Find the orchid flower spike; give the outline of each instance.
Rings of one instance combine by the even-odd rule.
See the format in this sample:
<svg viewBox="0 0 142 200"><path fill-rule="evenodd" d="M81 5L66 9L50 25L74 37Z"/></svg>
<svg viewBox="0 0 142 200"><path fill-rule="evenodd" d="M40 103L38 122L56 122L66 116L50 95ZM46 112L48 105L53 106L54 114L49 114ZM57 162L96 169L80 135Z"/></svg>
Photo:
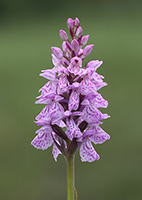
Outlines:
<svg viewBox="0 0 142 200"><path fill-rule="evenodd" d="M35 148L44 150L53 145L53 156L56 162L59 154L61 154L67 159L69 155L73 155L79 149L81 160L83 162L92 162L100 158L93 145L101 144L111 137L99 126L102 124L102 120L106 119L111 116L104 114L98 109L101 107L107 108L108 102L102 97L98 90L107 84L103 80L104 77L100 75L96 72L97 68L102 64L102 61L94 60L87 63L82 61L92 52L93 44L85 46L89 38L89 35L82 36L83 32L78 17L74 20L70 18L67 21L67 25L71 37L71 41L64 30L59 30L59 35L63 42L62 47L63 51L57 47L51 47L52 51L52 60L54 67L51 69L43 70L41 76L49 80L39 91L41 93L36 102L37 103L46 105L36 118L36 123L42 127L36 131L36 136L31 143Z"/></svg>

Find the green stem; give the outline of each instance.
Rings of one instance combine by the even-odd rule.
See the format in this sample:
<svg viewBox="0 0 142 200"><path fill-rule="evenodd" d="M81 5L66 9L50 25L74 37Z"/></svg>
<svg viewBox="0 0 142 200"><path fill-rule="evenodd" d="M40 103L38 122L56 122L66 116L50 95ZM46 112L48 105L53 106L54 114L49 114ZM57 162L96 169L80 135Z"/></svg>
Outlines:
<svg viewBox="0 0 142 200"><path fill-rule="evenodd" d="M75 198L74 187L75 189L75 181L74 166L74 159L75 155L68 155L67 160L67 200L74 200Z"/></svg>

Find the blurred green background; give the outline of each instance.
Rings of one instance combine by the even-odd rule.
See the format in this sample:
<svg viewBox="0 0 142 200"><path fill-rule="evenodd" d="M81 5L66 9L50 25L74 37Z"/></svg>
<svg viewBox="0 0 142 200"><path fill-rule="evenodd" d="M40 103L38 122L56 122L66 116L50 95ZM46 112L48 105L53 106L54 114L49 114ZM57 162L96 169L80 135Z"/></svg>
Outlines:
<svg viewBox="0 0 142 200"><path fill-rule="evenodd" d="M142 150L141 111L142 113L141 104L142 94L141 89L142 83L141 79L142 69L142 1L122 1L74 0L70 1L46 0L0 0L0 92L1 96L0 101L0 200L66 200L66 164L63 157L59 156L57 164L53 159L51 152L52 147L45 151L36 150L29 144L35 135L35 131L39 128L33 122L36 116L44 106L34 104L39 89L46 83L45 79L38 76L41 70L53 67L51 60L51 46L56 46L61 47L62 42L58 34L60 29L67 31L66 20L70 17L72 18L79 17L84 34L90 34L90 38L88 44L95 44L94 48L90 56L87 57L87 61L94 59L103 60L104 64L98 70L99 73L105 76L105 80L109 85L100 91L104 98L109 101L109 107L101 111L111 114L111 118L105 121L102 128L110 134L111 140L101 145L96 145L95 148L101 157L101 159L93 163L81 163L78 151L76 154L76 187L78 191L79 200L142 200Z"/></svg>

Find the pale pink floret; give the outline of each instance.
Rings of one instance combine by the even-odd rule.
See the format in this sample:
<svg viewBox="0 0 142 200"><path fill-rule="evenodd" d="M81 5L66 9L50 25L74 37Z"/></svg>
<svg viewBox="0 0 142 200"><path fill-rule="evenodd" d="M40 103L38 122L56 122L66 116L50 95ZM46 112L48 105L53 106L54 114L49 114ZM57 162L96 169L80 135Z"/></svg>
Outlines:
<svg viewBox="0 0 142 200"><path fill-rule="evenodd" d="M78 27L80 24L80 22L78 18L76 16L76 19L74 21L74 26Z"/></svg>
<svg viewBox="0 0 142 200"><path fill-rule="evenodd" d="M68 18L67 23L68 28L73 28L74 24L74 20L73 20L70 18Z"/></svg>
<svg viewBox="0 0 142 200"><path fill-rule="evenodd" d="M45 97L50 94L52 93L56 94L57 81L56 80L54 81L49 81L38 91L41 92L41 95L37 97L37 98L41 99L39 98Z"/></svg>
<svg viewBox="0 0 142 200"><path fill-rule="evenodd" d="M86 161L91 162L92 162L99 159L100 158L96 151L94 149L91 143L91 141L87 140L86 140L81 144L80 149L80 153L81 161L84 162L88 162Z"/></svg>
<svg viewBox="0 0 142 200"><path fill-rule="evenodd" d="M105 142L105 141L110 139L110 136L101 128L100 127L98 123L98 125L96 124L95 126L95 124L90 127L90 128L83 132L82 138L83 142L85 140L89 140L87 139L91 140L94 144L101 144Z"/></svg>
<svg viewBox="0 0 142 200"><path fill-rule="evenodd" d="M68 119L67 117L66 124L67 128L66 133L69 139L72 140L74 138L78 138L82 136L82 134L80 130L76 124L75 123L73 119L72 118Z"/></svg>
<svg viewBox="0 0 142 200"><path fill-rule="evenodd" d="M68 49L65 41L63 41L62 46L63 51L67 53Z"/></svg>
<svg viewBox="0 0 142 200"><path fill-rule="evenodd" d="M54 66L55 64L55 68L57 65L58 67L62 66L62 61L59 59L53 54L51 54L52 56L52 61Z"/></svg>
<svg viewBox="0 0 142 200"><path fill-rule="evenodd" d="M96 60L94 60L90 61L87 65L87 68L92 68L96 70L99 66L100 68L100 65L104 62Z"/></svg>
<svg viewBox="0 0 142 200"><path fill-rule="evenodd" d="M79 38L82 36L82 32L83 32L81 27L78 27L76 33L76 37Z"/></svg>
<svg viewBox="0 0 142 200"><path fill-rule="evenodd" d="M85 46L90 36L88 35L84 36L83 36L81 40L81 45L83 48L84 44Z"/></svg>
<svg viewBox="0 0 142 200"><path fill-rule="evenodd" d="M58 86L57 90L58 94L62 94L68 90L68 84L67 75L62 73L59 78Z"/></svg>
<svg viewBox="0 0 142 200"><path fill-rule="evenodd" d="M110 116L106 114L102 114L97 108L94 108L90 106L86 106L83 110L82 112L83 112L82 118L88 123L96 123L101 120L106 119L109 117L110 117Z"/></svg>
<svg viewBox="0 0 142 200"><path fill-rule="evenodd" d="M94 133L90 138L91 141L95 144L101 144L107 140L111 139L110 138L110 137L103 129L98 126L95 126L91 128L94 132Z"/></svg>
<svg viewBox="0 0 142 200"><path fill-rule="evenodd" d="M84 48L83 53L84 57L87 57L91 52L94 46L93 43L92 45L88 45Z"/></svg>
<svg viewBox="0 0 142 200"><path fill-rule="evenodd" d="M105 108L109 105L108 104L107 100L106 100L101 96L102 95L98 93L94 94L90 94L92 93L88 94L82 102L81 105L90 105L92 107L97 108L101 107Z"/></svg>
<svg viewBox="0 0 142 200"><path fill-rule="evenodd" d="M52 51L53 54L59 59L61 59L63 57L63 53L61 49L57 47L51 47Z"/></svg>
<svg viewBox="0 0 142 200"><path fill-rule="evenodd" d="M42 70L43 73L39 75L47 79L55 81L54 80L56 79L56 75L54 71L52 70Z"/></svg>
<svg viewBox="0 0 142 200"><path fill-rule="evenodd" d="M77 54L78 52L80 49L80 47L78 41L75 39L73 40L72 41L71 46L72 44L72 48Z"/></svg>
<svg viewBox="0 0 142 200"><path fill-rule="evenodd" d="M68 39L67 33L63 30L60 30L59 33L60 37L63 41L67 41Z"/></svg>
<svg viewBox="0 0 142 200"><path fill-rule="evenodd" d="M35 132L38 133L39 133L33 140L31 143L35 148L44 150L51 146L53 144L53 140L51 134L52 130L51 127L47 126L45 126L41 128L37 131Z"/></svg>
<svg viewBox="0 0 142 200"><path fill-rule="evenodd" d="M71 61L71 62L67 69L69 70L69 72L74 74L75 75L79 75L79 76L83 75L84 71L85 70L81 68L82 66L82 59L77 57L78 56L76 56L72 58Z"/></svg>
<svg viewBox="0 0 142 200"><path fill-rule="evenodd" d="M50 108L50 104L47 104L39 114L38 116L37 114L36 120L40 120L44 119L47 120L49 113Z"/></svg>
<svg viewBox="0 0 142 200"><path fill-rule="evenodd" d="M69 100L68 106L70 111L73 110L77 110L79 106L79 100L80 102L79 96L80 94L78 90L76 89L74 90L72 90Z"/></svg>
<svg viewBox="0 0 142 200"><path fill-rule="evenodd" d="M55 101L54 101L51 106L49 111L49 115L53 118L51 119L54 120L61 117L64 111L64 109L60 103Z"/></svg>
<svg viewBox="0 0 142 200"><path fill-rule="evenodd" d="M80 84L80 91L82 95L87 95L91 93L95 93L96 92L96 88L95 84L93 84L91 80L87 77L83 79Z"/></svg>

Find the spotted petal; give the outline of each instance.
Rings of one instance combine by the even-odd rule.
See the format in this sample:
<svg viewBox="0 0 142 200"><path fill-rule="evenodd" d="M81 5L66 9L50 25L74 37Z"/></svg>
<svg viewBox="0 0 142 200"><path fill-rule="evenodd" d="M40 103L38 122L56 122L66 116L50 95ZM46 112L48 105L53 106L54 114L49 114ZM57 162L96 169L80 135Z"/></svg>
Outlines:
<svg viewBox="0 0 142 200"><path fill-rule="evenodd" d="M69 72L74 74L75 75L79 75L79 76L83 75L84 71L84 69L80 68L80 66L75 65L71 67L69 66L68 68Z"/></svg>
<svg viewBox="0 0 142 200"><path fill-rule="evenodd" d="M109 117L110 116L106 114L102 114L99 110L95 108L95 109L89 106L86 106L82 112L83 112L82 118L88 123L93 123L94 122L95 123L101 120L105 119Z"/></svg>
<svg viewBox="0 0 142 200"><path fill-rule="evenodd" d="M77 90L72 90L69 100L69 104L68 104L70 112L72 110L77 110L79 105L79 91Z"/></svg>
<svg viewBox="0 0 142 200"><path fill-rule="evenodd" d="M43 73L39 75L47 79L55 81L54 80L56 79L56 75L54 71L50 69L46 70L42 70Z"/></svg>
<svg viewBox="0 0 142 200"><path fill-rule="evenodd" d="M57 83L56 81L50 81L46 83L39 91L40 92L41 90L41 95L37 98L44 97L48 94L51 93L56 93L56 89Z"/></svg>
<svg viewBox="0 0 142 200"><path fill-rule="evenodd" d="M108 104L108 101L103 98L99 93L96 97L97 98L92 99L91 103L93 103L91 104L96 106L94 107L98 107L96 108L101 107L107 108Z"/></svg>
<svg viewBox="0 0 142 200"><path fill-rule="evenodd" d="M58 86L58 93L61 94L67 91L67 83L68 85L67 75L66 74L62 74L59 79Z"/></svg>
<svg viewBox="0 0 142 200"><path fill-rule="evenodd" d="M54 101L51 106L50 109L49 113L52 119L56 119L62 116L64 111L64 109L61 104L55 101Z"/></svg>
<svg viewBox="0 0 142 200"><path fill-rule="evenodd" d="M36 120L45 119L46 119L49 113L49 111L50 105L46 105L36 118Z"/></svg>
<svg viewBox="0 0 142 200"><path fill-rule="evenodd" d="M91 141L95 144L101 144L107 140L111 139L110 138L110 137L103 129L98 126L95 126L91 129L95 132L94 133L90 138Z"/></svg>
<svg viewBox="0 0 142 200"><path fill-rule="evenodd" d="M103 82L102 78L103 80L104 77L103 76L98 74L99 73L94 72L92 76L90 76L91 81L95 84L97 90L98 90L107 85L107 83Z"/></svg>
<svg viewBox="0 0 142 200"><path fill-rule="evenodd" d="M51 104L52 100L53 99L46 97L48 96L43 97L41 96L40 95L39 100L36 101L35 104Z"/></svg>
<svg viewBox="0 0 142 200"><path fill-rule="evenodd" d="M45 126L43 127L36 132L36 133L39 132L39 134L35 137L31 143L35 148L44 150L51 146L53 142L53 140L51 134L51 129L49 127L45 127Z"/></svg>
<svg viewBox="0 0 142 200"><path fill-rule="evenodd" d="M86 161L91 162L92 162L99 159L99 155L97 153L94 149L90 141L88 140L86 140L81 144L80 149L80 153L81 161L84 162L88 162Z"/></svg>
<svg viewBox="0 0 142 200"><path fill-rule="evenodd" d="M76 124L75 123L73 119L72 118L68 119L67 117L66 121L67 131L66 129L66 134L71 141L73 138L78 138L82 136L82 134L80 130Z"/></svg>
<svg viewBox="0 0 142 200"><path fill-rule="evenodd" d="M92 92L96 92L96 86L91 82L89 78L85 78L81 81L80 86L80 91L82 95L86 95L92 93Z"/></svg>

